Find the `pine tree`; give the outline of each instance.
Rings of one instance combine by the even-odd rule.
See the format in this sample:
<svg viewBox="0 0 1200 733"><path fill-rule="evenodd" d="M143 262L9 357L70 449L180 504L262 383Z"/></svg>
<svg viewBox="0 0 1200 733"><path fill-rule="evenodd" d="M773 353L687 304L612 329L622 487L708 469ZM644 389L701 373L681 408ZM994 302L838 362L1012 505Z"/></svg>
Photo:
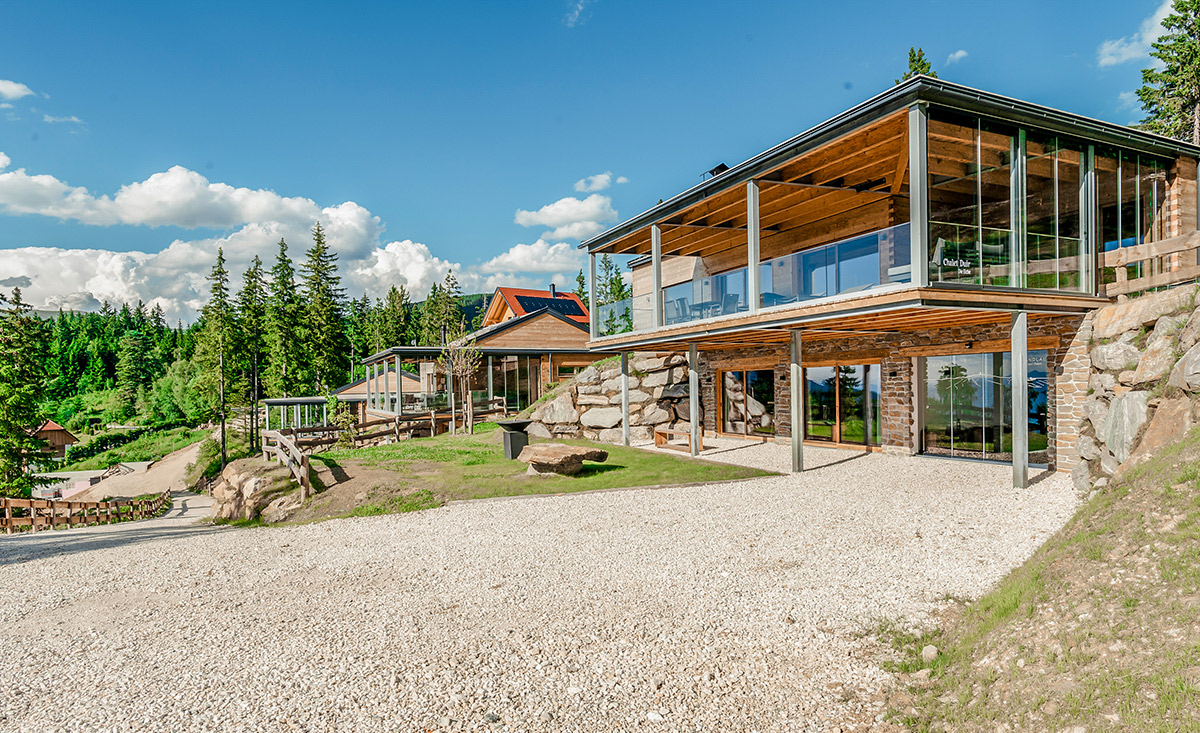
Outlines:
<svg viewBox="0 0 1200 733"><path fill-rule="evenodd" d="M411 304L405 287L402 284L399 288L392 286L388 292L381 309L379 329L381 339L385 347L404 345L408 345L410 341L410 318Z"/></svg>
<svg viewBox="0 0 1200 733"><path fill-rule="evenodd" d="M229 368L230 357L233 352L234 322L234 312L229 293L229 275L225 265L223 250L219 248L216 262L208 278L210 285L210 298L201 311L202 326L198 340L196 358L202 370L200 385L208 394L220 421L222 468L227 461L226 431L227 401Z"/></svg>
<svg viewBox="0 0 1200 733"><path fill-rule="evenodd" d="M273 397L299 396L304 390L305 378L300 355L300 304L296 288L294 267L288 254L286 242L281 238L275 262L271 270L271 279L267 300L265 329L267 352L267 364L263 378L267 394Z"/></svg>
<svg viewBox="0 0 1200 733"><path fill-rule="evenodd" d="M121 406L121 419L129 419L138 412L138 397L152 382L156 372L153 362L153 353L149 340L139 331L128 331L121 337L116 373L117 396Z"/></svg>
<svg viewBox="0 0 1200 733"><path fill-rule="evenodd" d="M242 287L237 296L237 322L239 333L240 359L243 370L246 375L245 382L247 388L246 401L250 405L249 442L252 448L258 444L258 402L261 390L261 370L266 360L266 286L261 259L256 255L244 275Z"/></svg>
<svg viewBox="0 0 1200 733"><path fill-rule="evenodd" d="M576 286L573 292L579 297L582 302L587 303L589 298L586 278L583 270L581 267L576 276Z"/></svg>
<svg viewBox="0 0 1200 733"><path fill-rule="evenodd" d="M1161 68L1153 67L1142 70L1142 84L1137 93L1147 116L1142 124L1146 129L1200 146L1200 0L1174 0L1171 13L1162 22L1164 33L1153 45L1151 56L1160 62Z"/></svg>
<svg viewBox="0 0 1200 733"><path fill-rule="evenodd" d="M931 62L927 60L922 48L918 48L910 47L908 55L908 69L900 79L896 79L894 83L899 84L906 80L918 75L923 75L937 78L937 73L932 70Z"/></svg>
<svg viewBox="0 0 1200 733"><path fill-rule="evenodd" d="M597 286L597 305L607 305L629 300L632 296L632 288L626 281L619 267L609 254L604 254L601 258L601 266ZM607 334L631 331L633 327L631 302L626 302L624 309L610 309L602 326Z"/></svg>
<svg viewBox="0 0 1200 733"><path fill-rule="evenodd" d="M461 303L461 289L452 271L448 271L442 283L433 285L429 295L421 307L420 332L419 340L423 346L443 345L443 326L447 329L462 324L464 319Z"/></svg>
<svg viewBox="0 0 1200 733"><path fill-rule="evenodd" d="M317 222L313 229L314 244L306 253L306 260L302 268L304 300L304 314L302 324L303 352L311 368L311 387L319 394L328 393L344 382L347 376L349 347L342 321L342 306L344 295L337 272L337 255L328 249L321 224Z"/></svg>
<svg viewBox="0 0 1200 733"><path fill-rule="evenodd" d="M48 358L50 334L44 323L32 314L30 307L22 301L19 289L14 289L11 299L0 296L0 352L0 496L28 497L32 489L43 482L33 476L34 463L46 444L32 435L42 421L39 406L46 380L45 364Z"/></svg>

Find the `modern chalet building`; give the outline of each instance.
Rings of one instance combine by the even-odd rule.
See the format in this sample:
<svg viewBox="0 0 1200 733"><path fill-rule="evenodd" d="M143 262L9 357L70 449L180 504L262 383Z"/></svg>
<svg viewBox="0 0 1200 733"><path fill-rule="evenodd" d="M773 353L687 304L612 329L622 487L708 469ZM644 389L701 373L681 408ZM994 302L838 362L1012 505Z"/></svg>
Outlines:
<svg viewBox="0 0 1200 733"><path fill-rule="evenodd" d="M1076 425L1087 390L1087 344L1076 335L1085 314L1117 297L1197 278L1197 146L927 77L915 77L586 241L592 282L589 349L594 352L685 351L689 354L692 433L791 439L794 470L802 470L804 442L900 453L1012 462L1016 486L1027 485L1029 464L1068 471L1075 462ZM603 254L633 255L633 298L618 303L596 304L596 259Z"/></svg>
<svg viewBox="0 0 1200 733"><path fill-rule="evenodd" d="M589 312L580 298L573 293L558 292L553 284L548 291L501 287L494 292L479 328L461 339L481 352L483 364L471 380L472 398L476 403L490 404L501 398L507 410L518 411L528 407L542 395L544 386L568 379L606 354L589 352ZM374 415L387 415L447 407L451 379L437 367L436 359L442 354L443 346L395 345L363 360L369 374L376 375L387 369L404 369L405 364L413 364L412 371L420 375L420 387L417 391L397 393L390 387L383 391L373 388L366 397L366 408Z"/></svg>

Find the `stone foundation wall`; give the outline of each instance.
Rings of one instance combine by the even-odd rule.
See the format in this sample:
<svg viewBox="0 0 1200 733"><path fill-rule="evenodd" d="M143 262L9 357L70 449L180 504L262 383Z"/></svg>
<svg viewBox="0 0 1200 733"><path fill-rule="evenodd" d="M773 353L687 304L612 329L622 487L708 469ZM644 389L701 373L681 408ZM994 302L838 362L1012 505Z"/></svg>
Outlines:
<svg viewBox="0 0 1200 733"><path fill-rule="evenodd" d="M1058 444L1074 441L1072 478L1081 492L1101 487L1179 439L1196 425L1200 410L1200 309L1196 305L1197 287L1190 285L1141 296L1094 312L1067 353L1072 374L1082 374L1082 362L1088 363L1086 394L1081 400L1078 389L1070 393L1072 412L1064 417L1064 430Z"/></svg>

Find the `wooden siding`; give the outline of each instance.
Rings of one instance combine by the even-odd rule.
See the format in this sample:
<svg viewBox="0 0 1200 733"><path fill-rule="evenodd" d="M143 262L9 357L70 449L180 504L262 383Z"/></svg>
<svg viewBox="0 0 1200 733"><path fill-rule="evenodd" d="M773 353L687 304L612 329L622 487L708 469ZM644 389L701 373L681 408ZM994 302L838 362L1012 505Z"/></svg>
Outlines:
<svg viewBox="0 0 1200 733"><path fill-rule="evenodd" d="M552 315L546 313L479 340L476 345L491 349L506 348L534 350L539 349L568 349L586 351L589 336L587 331L565 322Z"/></svg>

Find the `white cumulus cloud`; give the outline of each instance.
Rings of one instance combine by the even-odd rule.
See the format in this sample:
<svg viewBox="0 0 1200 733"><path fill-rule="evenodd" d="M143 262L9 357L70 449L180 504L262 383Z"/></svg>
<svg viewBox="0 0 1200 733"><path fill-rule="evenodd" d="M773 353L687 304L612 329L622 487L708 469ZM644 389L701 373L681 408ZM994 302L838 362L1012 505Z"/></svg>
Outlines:
<svg viewBox="0 0 1200 733"><path fill-rule="evenodd" d="M598 194L592 194L583 199L565 197L534 211L518 209L514 221L521 226L530 227L540 226L553 228L542 235L542 240L559 241L566 239L582 239L603 231L605 223L616 220L618 216L617 211L613 208L609 197Z"/></svg>
<svg viewBox="0 0 1200 733"><path fill-rule="evenodd" d="M968 56L968 52L964 49L960 49L948 55L945 65L950 65L960 61Z"/></svg>
<svg viewBox="0 0 1200 733"><path fill-rule="evenodd" d="M48 114L43 114L43 120L47 123L68 123L85 124L83 120L78 117L73 115L67 116L52 116Z"/></svg>
<svg viewBox="0 0 1200 733"><path fill-rule="evenodd" d="M612 183L612 172L605 172L580 179L574 185L575 190L579 192L594 192L603 190L609 187Z"/></svg>
<svg viewBox="0 0 1200 733"><path fill-rule="evenodd" d="M35 92L23 83L0 79L0 98L11 100L18 99L35 94Z"/></svg>
<svg viewBox="0 0 1200 733"><path fill-rule="evenodd" d="M122 187L113 195L100 195L45 174L32 174L21 168L10 170L11 158L0 152L0 214L44 216L98 226L169 226L220 232L192 239L174 239L157 252L25 247L1 250L0 283L21 283L27 300L38 308L95 309L104 301L114 303L142 301L162 306L169 319L193 319L207 297L207 278L218 248L223 248L234 283L256 255L270 266L280 239L286 239L292 259L298 263L311 243L311 227L321 220L329 246L337 253L348 294L381 297L391 286L403 284L417 301L452 268L465 292L488 292L501 285L543 288L551 281L566 287L582 264L571 245L543 240L517 245L483 263L466 265L436 256L428 245L407 239L383 243L384 226L379 218L353 200L326 207L304 197L284 197L270 190L242 188L211 181L196 172L177 166ZM518 212L529 224L579 232L617 215L607 197L594 195L582 200L566 199L533 212Z"/></svg>
<svg viewBox="0 0 1200 733"><path fill-rule="evenodd" d="M1153 44L1163 32L1162 22L1171 12L1172 0L1163 0L1150 16L1144 19L1136 32L1128 36L1103 41L1097 49L1097 61L1099 66L1105 67L1147 57Z"/></svg>

